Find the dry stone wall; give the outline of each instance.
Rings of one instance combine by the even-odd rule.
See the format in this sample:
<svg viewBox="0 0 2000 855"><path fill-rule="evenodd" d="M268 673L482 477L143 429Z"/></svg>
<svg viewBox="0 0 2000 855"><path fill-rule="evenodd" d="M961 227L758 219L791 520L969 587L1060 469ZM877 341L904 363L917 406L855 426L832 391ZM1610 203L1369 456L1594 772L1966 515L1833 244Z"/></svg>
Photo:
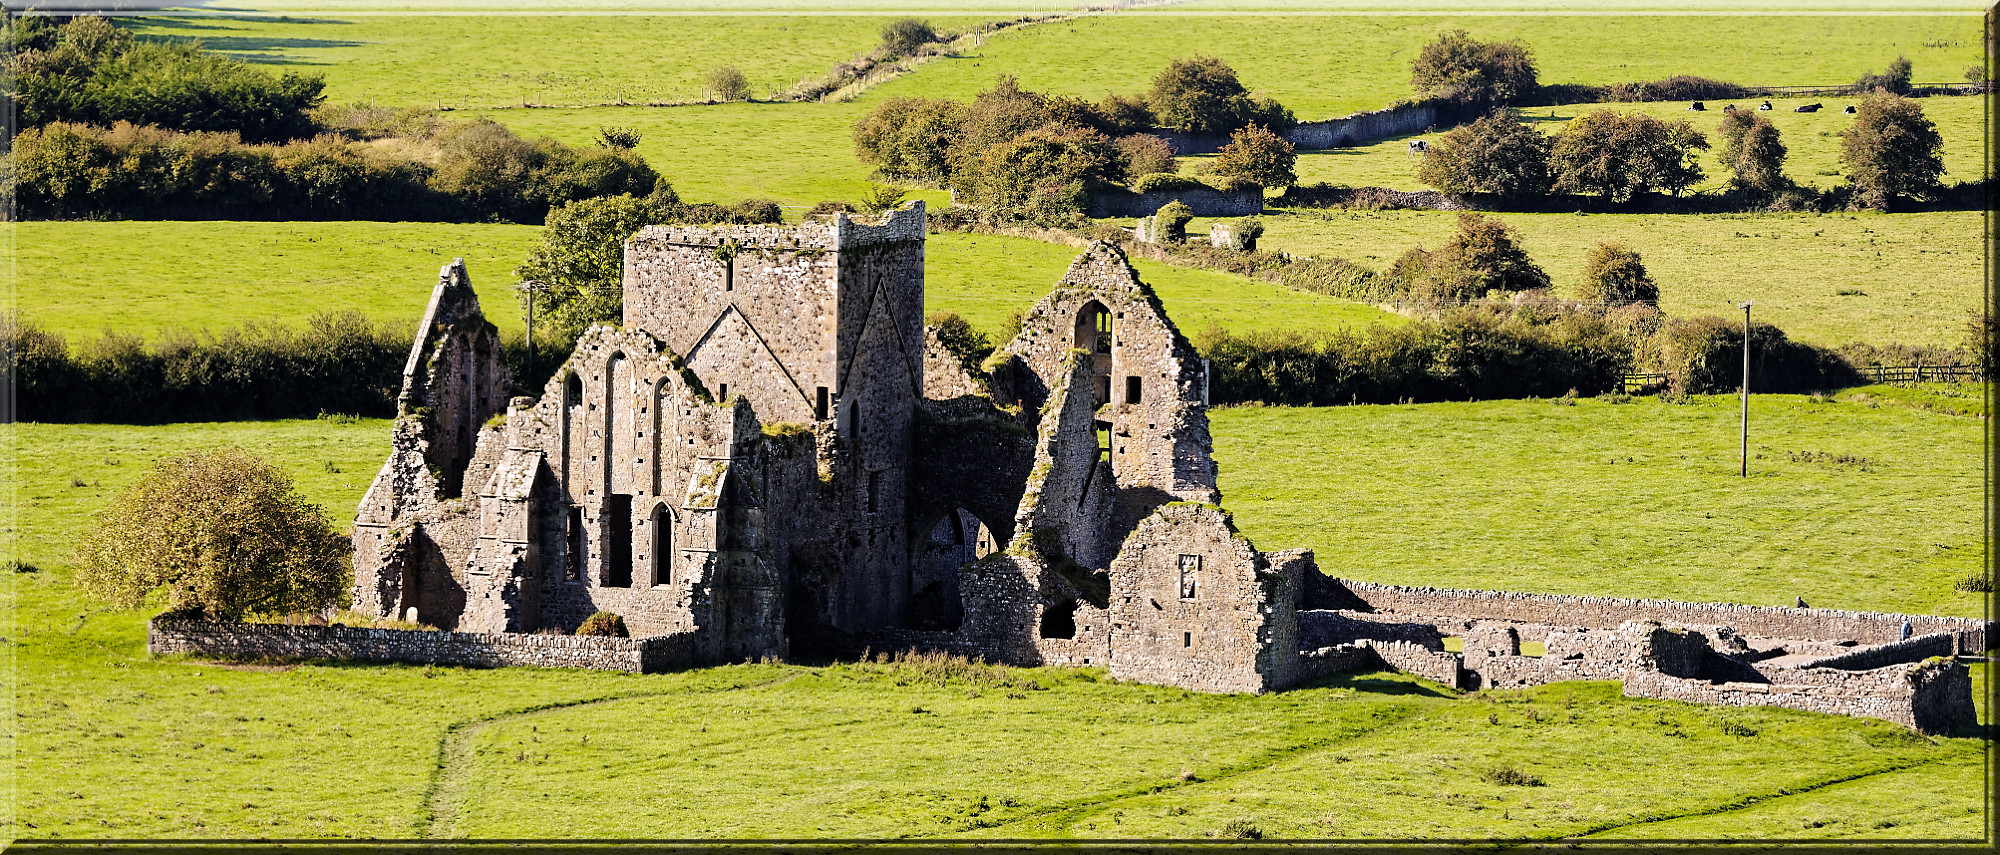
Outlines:
<svg viewBox="0 0 2000 855"><path fill-rule="evenodd" d="M1280 135L1300 150L1316 150L1363 145L1385 138L1422 133L1438 122L1437 108L1428 104L1406 104L1375 111L1357 112L1348 116L1312 122L1302 122ZM1165 129L1148 131L1167 140L1178 154L1200 154L1216 152L1229 143L1231 138L1225 134L1187 134Z"/></svg>
<svg viewBox="0 0 2000 855"><path fill-rule="evenodd" d="M1115 217L1151 217L1162 207L1177 201L1187 206L1195 217L1240 217L1259 214L1264 208L1264 188L1254 186L1238 190L1222 190L1205 187L1154 190L1146 193L1136 193L1119 187L1107 187L1091 193L1086 207L1087 215L1094 218Z"/></svg>
<svg viewBox="0 0 2000 855"><path fill-rule="evenodd" d="M155 655L188 655L254 659L383 661L478 667L535 666L655 673L688 666L692 659L691 639L687 634L646 638L618 638L502 633L472 633L331 626L301 626L270 624L243 624L155 619L148 624L148 651Z"/></svg>
<svg viewBox="0 0 2000 855"><path fill-rule="evenodd" d="M1681 626L1732 626L1739 635L1799 639L1850 640L1863 644L1883 644L1901 640L1903 623L1907 620L1917 635L1951 631L1958 640L1958 652L1972 654L1985 651L1988 623L1977 619L1806 608L1781 608L1722 603L1694 603L1665 600L1558 595L1499 591L1419 588L1336 579L1339 594L1322 588L1318 596L1330 599L1352 595L1376 613L1504 621L1555 626L1579 626L1610 629L1632 620L1650 620Z"/></svg>

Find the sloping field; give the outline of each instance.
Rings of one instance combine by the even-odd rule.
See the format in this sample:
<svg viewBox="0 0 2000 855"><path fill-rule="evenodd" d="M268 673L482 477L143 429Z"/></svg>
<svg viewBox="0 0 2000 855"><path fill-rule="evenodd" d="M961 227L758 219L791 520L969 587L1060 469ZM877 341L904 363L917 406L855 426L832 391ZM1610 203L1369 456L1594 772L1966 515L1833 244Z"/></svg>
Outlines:
<svg viewBox="0 0 2000 855"><path fill-rule="evenodd" d="M539 226L369 223L151 222L32 222L0 225L14 233L21 316L77 341L107 329L150 338L163 329L212 330L273 320L297 325L316 312L357 309L378 323L415 324L427 303L439 265L463 256L486 313L503 331L519 332L526 323L512 295L513 269L539 241ZM1013 311L1023 311L1051 290L1080 250L1021 238L937 233L926 244L927 309L957 311L986 331L997 332ZM1140 261L1136 265L1189 335L1213 323L1234 331L1299 328L1333 329L1376 323L1400 323L1402 318L1368 306L1288 289L1245 277Z"/></svg>
<svg viewBox="0 0 2000 855"><path fill-rule="evenodd" d="M1600 241L1619 242L1639 253L1661 290L1661 308L1671 316L1734 315L1741 300L1753 299L1755 318L1777 324L1795 339L1833 347L1852 342L1956 345L1965 339L1968 319L1983 305L1984 227L1981 211L1891 214L1494 214L1519 234L1522 248L1547 271L1558 293L1571 293L1581 279L1584 257ZM1343 257L1381 271L1414 245L1436 250L1455 232L1459 215L1452 212L1298 210L1267 212L1260 247L1302 255ZM1205 231L1208 220L1190 227Z"/></svg>
<svg viewBox="0 0 2000 855"><path fill-rule="evenodd" d="M1953 587L1982 568L1983 419L1923 411L1849 393L1832 402L1791 395L1752 396L1749 478L1738 478L1738 399L1711 395L1671 404L1658 399L1498 402L1317 408L1229 408L1211 411L1224 504L1260 548L1310 547L1328 575L1399 584L1780 605L1802 598L1816 608L1981 616L1984 598Z"/></svg>

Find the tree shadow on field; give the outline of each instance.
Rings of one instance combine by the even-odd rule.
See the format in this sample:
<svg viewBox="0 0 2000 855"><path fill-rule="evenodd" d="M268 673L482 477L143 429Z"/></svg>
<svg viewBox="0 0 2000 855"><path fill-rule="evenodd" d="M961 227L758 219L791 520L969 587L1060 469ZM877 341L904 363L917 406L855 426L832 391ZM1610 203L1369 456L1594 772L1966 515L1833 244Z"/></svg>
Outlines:
<svg viewBox="0 0 2000 855"><path fill-rule="evenodd" d="M1346 672L1303 682L1291 688L1292 690L1316 688L1345 689L1376 695L1417 696L1450 699L1459 697L1458 693L1437 684L1396 672L1381 671L1377 672Z"/></svg>

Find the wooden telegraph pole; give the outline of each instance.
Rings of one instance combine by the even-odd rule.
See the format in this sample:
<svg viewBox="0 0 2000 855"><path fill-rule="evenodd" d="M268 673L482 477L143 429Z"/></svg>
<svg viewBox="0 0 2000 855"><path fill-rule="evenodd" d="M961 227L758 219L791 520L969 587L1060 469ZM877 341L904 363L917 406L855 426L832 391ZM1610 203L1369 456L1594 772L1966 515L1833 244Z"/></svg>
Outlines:
<svg viewBox="0 0 2000 855"><path fill-rule="evenodd" d="M1744 312L1743 343L1743 375L1741 391L1741 436L1739 477L1747 478L1748 446L1749 387L1750 377L1750 309L1753 302L1747 300L1740 305Z"/></svg>

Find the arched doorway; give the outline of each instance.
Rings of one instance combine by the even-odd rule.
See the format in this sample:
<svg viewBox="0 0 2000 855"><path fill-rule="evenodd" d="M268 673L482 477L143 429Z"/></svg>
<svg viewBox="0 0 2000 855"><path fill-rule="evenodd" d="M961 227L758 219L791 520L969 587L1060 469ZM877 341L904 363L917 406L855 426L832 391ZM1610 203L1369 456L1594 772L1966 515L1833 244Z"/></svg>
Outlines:
<svg viewBox="0 0 2000 855"><path fill-rule="evenodd" d="M963 605L958 584L958 571L965 565L991 554L997 549L997 538L977 516L963 509L955 509L938 518L918 545L912 562L910 583L911 601L905 627L923 630L956 630L963 621Z"/></svg>

